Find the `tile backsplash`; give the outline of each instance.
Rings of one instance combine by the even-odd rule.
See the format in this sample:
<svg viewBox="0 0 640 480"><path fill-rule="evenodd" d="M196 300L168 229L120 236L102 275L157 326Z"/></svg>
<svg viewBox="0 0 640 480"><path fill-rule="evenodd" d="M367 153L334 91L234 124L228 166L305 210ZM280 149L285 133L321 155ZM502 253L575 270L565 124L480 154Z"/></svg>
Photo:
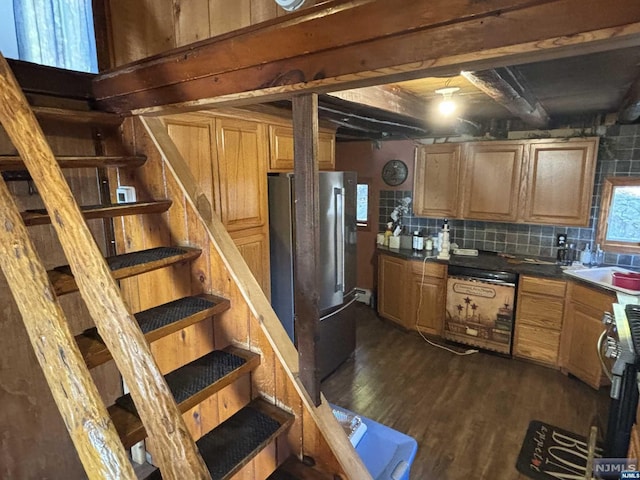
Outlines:
<svg viewBox="0 0 640 480"><path fill-rule="evenodd" d="M579 250L583 249L586 243L594 244L595 238L595 229L600 206L600 198L603 181L608 176L629 176L640 175L640 125L616 125L607 128L605 136L601 137L596 168L594 191L592 199L590 226L583 228L461 220L450 220L451 241L457 243L460 247L543 257L555 257L557 249L556 244L556 234L567 233L569 243L574 243ZM387 222L391 221L390 215L401 200L407 197L412 198L412 191L398 191L382 190L380 194L379 215L379 229L384 232ZM410 204L408 214L402 215L402 223L408 233L418 230L429 236L436 235L442 225L443 218L413 217ZM615 252L606 252L605 263L614 265L640 267L640 255L619 254Z"/></svg>

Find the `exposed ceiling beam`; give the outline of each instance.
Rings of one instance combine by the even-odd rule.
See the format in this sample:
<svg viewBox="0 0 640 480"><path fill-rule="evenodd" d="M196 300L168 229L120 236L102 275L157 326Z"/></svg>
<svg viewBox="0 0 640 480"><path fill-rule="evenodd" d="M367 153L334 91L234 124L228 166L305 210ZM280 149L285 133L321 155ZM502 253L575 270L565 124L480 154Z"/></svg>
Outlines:
<svg viewBox="0 0 640 480"><path fill-rule="evenodd" d="M464 71L460 74L480 90L504 107L514 115L526 123L538 128L545 128L549 122L549 116L543 107L530 90L525 81L514 69L507 67L473 72Z"/></svg>
<svg viewBox="0 0 640 480"><path fill-rule="evenodd" d="M423 123L427 117L427 103L421 98L397 86L383 85L332 92L328 94L328 96L374 108L400 115L405 116Z"/></svg>
<svg viewBox="0 0 640 480"><path fill-rule="evenodd" d="M631 123L637 120L640 116L640 76L638 76L631 85L624 97L618 113L618 121L621 123Z"/></svg>
<svg viewBox="0 0 640 480"><path fill-rule="evenodd" d="M328 3L326 10L316 10L297 21L240 31L231 35L210 39L101 74L93 84L96 97L105 109L151 114L172 111L166 107L172 103L175 111L201 109L217 105L237 105L289 98L294 94L313 92L323 93L431 75L457 74L461 70L483 70L500 66L559 58L629 46L640 46L640 3L636 0L611 0L604 10L600 0L432 0L426 9L423 2L404 0L355 0L351 2ZM357 28L366 23L377 28Z"/></svg>

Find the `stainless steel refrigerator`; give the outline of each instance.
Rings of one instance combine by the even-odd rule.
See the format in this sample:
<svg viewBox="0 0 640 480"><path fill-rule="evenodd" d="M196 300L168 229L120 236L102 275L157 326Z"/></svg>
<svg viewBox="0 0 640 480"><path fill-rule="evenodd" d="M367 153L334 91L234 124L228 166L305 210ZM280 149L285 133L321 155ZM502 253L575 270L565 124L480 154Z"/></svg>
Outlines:
<svg viewBox="0 0 640 480"><path fill-rule="evenodd" d="M319 291L319 302L320 316L318 348L318 367L322 379L326 377L348 358L355 348L355 321L354 314L356 271L356 190L357 178L355 172L319 172L320 247L320 257L318 261L321 268ZM295 233L296 228L294 214L294 178L292 173L269 176L268 184L269 192L270 243L271 267L271 304L292 341L296 344L296 334L294 300L295 271L294 267Z"/></svg>

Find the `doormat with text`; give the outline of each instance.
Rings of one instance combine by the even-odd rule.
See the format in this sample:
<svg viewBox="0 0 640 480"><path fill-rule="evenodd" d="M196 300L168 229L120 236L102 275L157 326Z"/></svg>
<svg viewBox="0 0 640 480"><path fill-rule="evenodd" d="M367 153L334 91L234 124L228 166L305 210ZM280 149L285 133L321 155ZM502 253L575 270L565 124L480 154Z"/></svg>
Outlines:
<svg viewBox="0 0 640 480"><path fill-rule="evenodd" d="M517 460L516 467L519 472L531 478L538 480L581 480L585 479L588 449L588 442L587 438L548 424L535 420L530 422L522 447ZM596 448L596 457L602 457L602 448Z"/></svg>

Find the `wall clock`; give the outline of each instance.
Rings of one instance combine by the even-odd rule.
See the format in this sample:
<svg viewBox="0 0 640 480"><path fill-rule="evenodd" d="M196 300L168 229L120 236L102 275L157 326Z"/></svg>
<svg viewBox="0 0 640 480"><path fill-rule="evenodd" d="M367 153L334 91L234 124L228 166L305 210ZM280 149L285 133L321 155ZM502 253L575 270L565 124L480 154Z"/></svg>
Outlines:
<svg viewBox="0 0 640 480"><path fill-rule="evenodd" d="M384 166L382 170L382 178L384 182L388 185L393 186L397 186L403 183L407 178L408 174L408 170L407 166L403 161L399 160L389 160Z"/></svg>

